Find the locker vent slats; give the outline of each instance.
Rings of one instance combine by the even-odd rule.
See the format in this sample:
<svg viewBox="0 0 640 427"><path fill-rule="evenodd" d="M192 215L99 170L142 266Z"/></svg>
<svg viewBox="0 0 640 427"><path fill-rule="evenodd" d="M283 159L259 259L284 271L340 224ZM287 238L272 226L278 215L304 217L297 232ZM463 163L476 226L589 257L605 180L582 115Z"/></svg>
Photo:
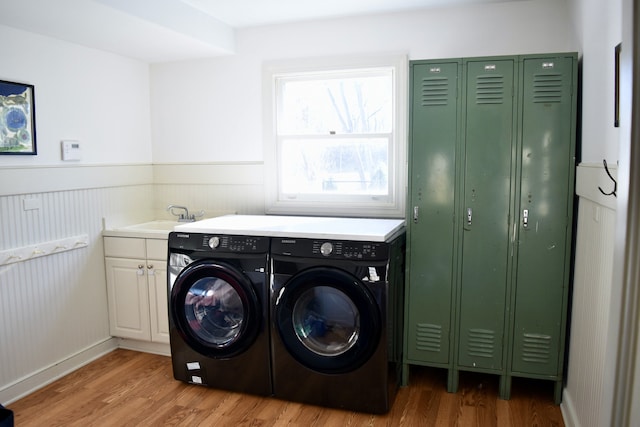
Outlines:
<svg viewBox="0 0 640 427"><path fill-rule="evenodd" d="M422 85L421 92L422 90L421 104L423 107L432 106L444 106L448 105L449 83L449 79L446 77L433 77L422 79Z"/></svg>
<svg viewBox="0 0 640 427"><path fill-rule="evenodd" d="M541 363L546 364L549 360L551 348L551 336L541 334L523 333L523 342L522 355L523 361L531 363Z"/></svg>
<svg viewBox="0 0 640 427"><path fill-rule="evenodd" d="M495 334L493 330L479 329L475 329L473 328L468 330L468 352L469 356L491 358L494 356L495 342Z"/></svg>
<svg viewBox="0 0 640 427"><path fill-rule="evenodd" d="M557 73L552 74L534 74L533 91L533 103L560 103L562 100L562 75Z"/></svg>
<svg viewBox="0 0 640 427"><path fill-rule="evenodd" d="M434 324L418 323L416 330L416 348L419 350L424 351L441 352L442 330L442 326Z"/></svg>
<svg viewBox="0 0 640 427"><path fill-rule="evenodd" d="M502 104L504 101L505 92L504 83L504 77L501 75L492 74L490 75L481 75L476 78L476 104Z"/></svg>

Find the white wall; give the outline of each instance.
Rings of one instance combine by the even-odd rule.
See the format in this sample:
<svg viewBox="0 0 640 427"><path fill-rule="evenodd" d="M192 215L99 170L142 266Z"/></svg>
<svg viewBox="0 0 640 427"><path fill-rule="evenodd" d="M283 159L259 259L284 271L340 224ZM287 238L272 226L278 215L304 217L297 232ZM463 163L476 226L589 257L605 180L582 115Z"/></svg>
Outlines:
<svg viewBox="0 0 640 427"><path fill-rule="evenodd" d="M619 159L619 128L614 128L614 48L622 39L622 0L605 1L597 0L569 0L576 25L576 36L579 42L582 64L582 152L581 161L585 163L601 163L604 158L610 164L615 165Z"/></svg>
<svg viewBox="0 0 640 427"><path fill-rule="evenodd" d="M578 48L568 23L570 19L565 1L543 0L492 4L488 5L436 9L432 11L391 14L251 28L237 31L237 54L229 57L153 65L151 69L153 163L231 161L263 161L261 86L262 62L268 60L396 52L407 53L410 59L418 59L574 51Z"/></svg>
<svg viewBox="0 0 640 427"><path fill-rule="evenodd" d="M34 166L62 164L60 152L60 141L64 139L80 140L83 160L76 164L149 163L151 159L151 142L149 96L149 64L30 33L0 25L0 40L4 40L0 68L0 79L35 85L35 99L37 146L37 156L0 156L0 166Z"/></svg>
<svg viewBox="0 0 640 427"><path fill-rule="evenodd" d="M144 63L34 34L0 26L0 40L4 40L0 62L0 79L33 84L35 88L36 125L38 154L34 156L0 155L0 252L81 235L89 237L87 247L4 265L6 256L0 259L0 403L6 403L114 347L109 333L102 239L102 217L119 221L151 215L153 203L149 93L149 66ZM60 153L61 139L77 139L82 143L83 157L81 162L62 163ZM30 199L37 209L25 209L24 199Z"/></svg>
<svg viewBox="0 0 640 427"><path fill-rule="evenodd" d="M627 168L616 168L619 160L622 166L629 158L620 149L620 129L614 127L614 48L622 39L622 0L603 2L599 0L569 0L569 5L574 21L574 30L580 46L582 71L582 164L578 167L576 192L579 197L579 213L577 219L577 243L567 379L562 408L567 426L593 427L610 424L615 366L617 355L617 308L612 309L616 292L612 278L619 266L613 255L620 224L616 218L620 213L619 199L600 194L598 186L609 192L613 187L602 166L602 160L606 159L614 175ZM622 197L627 189L618 187L618 195ZM624 176L620 176L618 182L625 181Z"/></svg>

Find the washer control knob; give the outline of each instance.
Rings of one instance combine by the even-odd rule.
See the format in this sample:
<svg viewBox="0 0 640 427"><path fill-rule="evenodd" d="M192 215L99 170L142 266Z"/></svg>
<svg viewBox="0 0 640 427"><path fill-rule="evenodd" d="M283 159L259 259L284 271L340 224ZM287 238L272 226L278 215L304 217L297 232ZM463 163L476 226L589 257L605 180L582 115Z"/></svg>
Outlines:
<svg viewBox="0 0 640 427"><path fill-rule="evenodd" d="M208 243L211 248L213 249L217 248L220 244L220 238L216 236L210 238Z"/></svg>
<svg viewBox="0 0 640 427"><path fill-rule="evenodd" d="M320 250L321 254L325 256L329 256L333 251L333 247L332 243L328 242L326 242L321 245Z"/></svg>

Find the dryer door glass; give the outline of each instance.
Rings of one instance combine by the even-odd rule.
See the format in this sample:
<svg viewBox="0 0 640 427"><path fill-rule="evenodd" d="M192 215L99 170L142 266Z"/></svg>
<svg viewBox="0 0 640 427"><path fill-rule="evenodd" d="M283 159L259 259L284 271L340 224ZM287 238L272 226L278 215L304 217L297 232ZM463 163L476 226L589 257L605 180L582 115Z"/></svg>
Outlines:
<svg viewBox="0 0 640 427"><path fill-rule="evenodd" d="M244 307L237 291L224 279L210 277L197 280L190 288L185 299L185 314L190 327L194 334L204 341L218 347L225 346L236 340L240 332L244 318Z"/></svg>
<svg viewBox="0 0 640 427"><path fill-rule="evenodd" d="M294 329L296 334L304 346L315 353L326 356L337 356L349 350L357 342L360 331L360 317L358 309L350 298L343 292L335 288L327 286L316 286L305 291L295 302L292 315Z"/></svg>
<svg viewBox="0 0 640 427"><path fill-rule="evenodd" d="M374 295L365 284L347 271L331 267L313 267L304 270L290 278L279 290L274 309L274 322L278 336L291 356L303 365L316 371L331 374L350 372L358 368L372 356L380 341L383 325L381 313ZM275 286L280 286L277 279Z"/></svg>

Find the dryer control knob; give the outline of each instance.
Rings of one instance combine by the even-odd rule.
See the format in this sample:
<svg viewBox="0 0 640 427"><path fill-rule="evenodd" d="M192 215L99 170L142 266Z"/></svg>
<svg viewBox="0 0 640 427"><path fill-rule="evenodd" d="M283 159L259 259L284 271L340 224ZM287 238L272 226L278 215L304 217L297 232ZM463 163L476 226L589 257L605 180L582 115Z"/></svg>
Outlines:
<svg viewBox="0 0 640 427"><path fill-rule="evenodd" d="M212 249L216 248L220 245L220 241L219 237L215 236L210 238L208 243L209 245Z"/></svg>
<svg viewBox="0 0 640 427"><path fill-rule="evenodd" d="M322 255L327 256L331 254L333 250L333 246L332 243L328 242L326 242L322 244L320 248L320 251Z"/></svg>

